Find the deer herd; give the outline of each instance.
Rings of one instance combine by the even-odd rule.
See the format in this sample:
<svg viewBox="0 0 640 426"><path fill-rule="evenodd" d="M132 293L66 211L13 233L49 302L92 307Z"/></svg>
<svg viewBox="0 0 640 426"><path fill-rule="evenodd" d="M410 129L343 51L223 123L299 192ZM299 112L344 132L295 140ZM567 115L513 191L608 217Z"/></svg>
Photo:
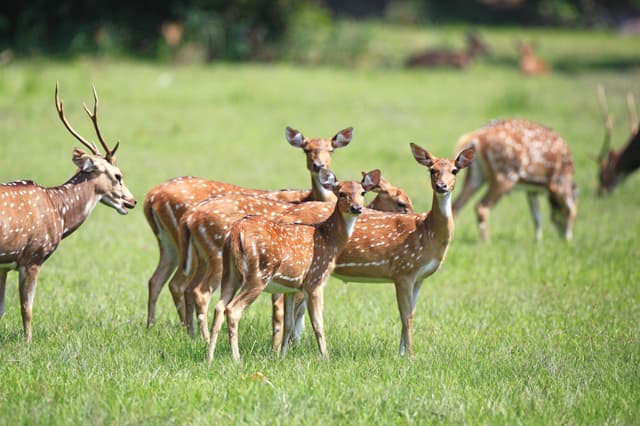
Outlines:
<svg viewBox="0 0 640 426"><path fill-rule="evenodd" d="M155 324L157 300L167 281L180 321L191 334L199 334L208 344L207 361L212 361L221 327L226 319L233 359L240 360L238 324L243 312L264 292L272 294L272 348L284 355L291 344L300 338L307 309L321 357L329 356L323 322L324 289L330 275L346 282L393 283L401 322L399 353L412 355L412 326L418 296L423 280L436 272L445 259L454 231L454 218L483 183L488 186L475 208L481 240L489 240L488 214L501 197L517 186L524 188L533 219L536 239L543 238L538 194L545 193L549 201L552 221L562 238L571 240L577 212L576 188L572 157L566 142L553 130L524 119L497 120L460 137L452 159L439 158L417 144L410 144L410 152L418 164L427 168L432 199L430 212L416 213L406 192L388 182L377 168L352 180L339 180L330 169L333 151L351 144L354 128L343 129L330 138L309 138L289 126L284 132L288 144L304 152L312 188L272 191L241 187L228 183L187 176L163 182L147 192L142 209L159 246L159 262L148 283L148 328ZM18 270L20 303L25 339L32 340L32 310L39 269L61 242L85 221L99 201L124 215L137 204L127 187L114 157L119 144L110 149L98 125L98 98L94 87L94 110L84 105L104 153L77 132L66 119L57 83L54 102L60 119L67 130L89 151L74 148L71 159L78 169L65 184L46 188L28 180L0 184L0 317L4 312L7 273ZM631 120L629 141L619 150L610 148L614 117L609 114L603 87L597 90L605 128L604 144L598 157L598 195L610 194L621 181L640 166L640 142L635 101L630 94L627 99ZM459 196L452 200L457 173L467 169ZM210 300L218 288L220 296L214 308L211 329L207 320ZM470 38L469 57L476 53L478 41ZM365 193L376 192L375 198L365 205Z"/></svg>

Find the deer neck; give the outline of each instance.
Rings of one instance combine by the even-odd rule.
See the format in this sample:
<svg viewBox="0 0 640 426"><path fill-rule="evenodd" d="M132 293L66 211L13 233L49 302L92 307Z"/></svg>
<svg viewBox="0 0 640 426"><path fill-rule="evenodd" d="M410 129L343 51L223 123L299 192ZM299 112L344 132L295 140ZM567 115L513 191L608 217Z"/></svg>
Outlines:
<svg viewBox="0 0 640 426"><path fill-rule="evenodd" d="M454 230L454 222L451 201L452 193L440 194L434 192L431 211L427 214L426 223L427 229L431 232L436 239L444 243L448 243L452 239Z"/></svg>
<svg viewBox="0 0 640 426"><path fill-rule="evenodd" d="M345 247L354 229L357 215L349 214L342 214L336 205L331 215L327 219L327 220L318 225L317 231L328 241L330 242L340 251Z"/></svg>
<svg viewBox="0 0 640 426"><path fill-rule="evenodd" d="M311 175L311 181L312 187L310 197L312 201L329 201L333 202L336 201L336 197L334 193L330 190L325 189L319 182L319 177L318 173L312 172Z"/></svg>
<svg viewBox="0 0 640 426"><path fill-rule="evenodd" d="M62 221L63 233L63 238L69 235L79 227L84 222L98 202L100 198L95 192L95 183L87 173L79 172L64 184L56 187L47 188L47 192L52 203Z"/></svg>

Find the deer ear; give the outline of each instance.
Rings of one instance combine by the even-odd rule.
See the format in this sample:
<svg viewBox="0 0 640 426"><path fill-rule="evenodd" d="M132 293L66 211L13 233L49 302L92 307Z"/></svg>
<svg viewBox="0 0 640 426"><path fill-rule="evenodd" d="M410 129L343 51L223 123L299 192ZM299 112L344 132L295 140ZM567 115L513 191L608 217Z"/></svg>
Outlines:
<svg viewBox="0 0 640 426"><path fill-rule="evenodd" d="M415 159L418 163L427 167L431 167L435 161L434 157L425 149L413 143L410 143L411 150Z"/></svg>
<svg viewBox="0 0 640 426"><path fill-rule="evenodd" d="M285 135L287 140L292 146L300 148L304 147L305 143L302 133L295 129L288 127L286 127Z"/></svg>
<svg viewBox="0 0 640 426"><path fill-rule="evenodd" d="M333 172L325 168L321 168L318 175L320 184L326 189L332 191L337 184L337 180Z"/></svg>
<svg viewBox="0 0 640 426"><path fill-rule="evenodd" d="M379 185L381 174L380 170L376 169L364 175L361 183L365 191L371 191Z"/></svg>
<svg viewBox="0 0 640 426"><path fill-rule="evenodd" d="M458 169L466 168L471 164L475 154L475 149L472 147L466 149L459 153L455 160L455 164Z"/></svg>
<svg viewBox="0 0 640 426"><path fill-rule="evenodd" d="M351 141L353 134L354 129L351 127L348 128L344 129L337 133L332 139L332 144L334 148L340 148L348 145Z"/></svg>
<svg viewBox="0 0 640 426"><path fill-rule="evenodd" d="M72 160L74 164L84 172L88 172L92 171L96 169L96 167L92 158L92 157L81 150L76 148L73 152Z"/></svg>

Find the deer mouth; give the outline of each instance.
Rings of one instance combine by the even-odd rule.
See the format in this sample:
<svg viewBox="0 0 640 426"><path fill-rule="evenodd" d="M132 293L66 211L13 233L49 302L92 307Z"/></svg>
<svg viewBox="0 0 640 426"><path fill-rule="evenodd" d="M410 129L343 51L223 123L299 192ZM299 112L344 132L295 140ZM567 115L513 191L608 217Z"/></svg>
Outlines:
<svg viewBox="0 0 640 426"><path fill-rule="evenodd" d="M136 203L135 199L129 199L116 200L106 195L101 198L102 203L111 207L115 209L119 214L124 215L128 215L128 209L134 208Z"/></svg>

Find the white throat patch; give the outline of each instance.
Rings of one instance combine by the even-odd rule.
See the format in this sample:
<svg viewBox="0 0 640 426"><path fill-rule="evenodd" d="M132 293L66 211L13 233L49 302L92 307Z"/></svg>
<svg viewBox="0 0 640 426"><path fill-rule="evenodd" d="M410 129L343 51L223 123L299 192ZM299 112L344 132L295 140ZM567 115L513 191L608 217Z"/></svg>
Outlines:
<svg viewBox="0 0 640 426"><path fill-rule="evenodd" d="M440 210L443 216L447 218L452 216L452 208L451 199L452 193L448 192L443 194L436 193L436 197L437 197Z"/></svg>

